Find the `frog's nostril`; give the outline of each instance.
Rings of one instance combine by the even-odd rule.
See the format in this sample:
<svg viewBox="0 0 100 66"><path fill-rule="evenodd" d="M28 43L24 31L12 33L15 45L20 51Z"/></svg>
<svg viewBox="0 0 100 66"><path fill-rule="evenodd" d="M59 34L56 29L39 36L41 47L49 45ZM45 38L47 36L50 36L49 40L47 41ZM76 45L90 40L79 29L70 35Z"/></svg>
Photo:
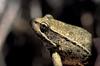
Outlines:
<svg viewBox="0 0 100 66"><path fill-rule="evenodd" d="M44 32L42 33L47 32L48 28L46 25L41 25L40 28L41 32Z"/></svg>

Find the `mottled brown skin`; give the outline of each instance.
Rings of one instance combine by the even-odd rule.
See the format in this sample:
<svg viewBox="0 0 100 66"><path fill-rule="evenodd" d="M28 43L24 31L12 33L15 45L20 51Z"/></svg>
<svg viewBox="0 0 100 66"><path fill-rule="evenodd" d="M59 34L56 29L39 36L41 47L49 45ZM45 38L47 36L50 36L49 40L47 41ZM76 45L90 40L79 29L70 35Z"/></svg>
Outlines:
<svg viewBox="0 0 100 66"><path fill-rule="evenodd" d="M42 42L48 41L47 42L49 43L47 44L50 44L57 48L56 50L54 49L57 53L58 52L61 56L62 60L65 64L66 61L66 64L74 66L76 65L77 66L82 66L82 65L84 66L84 62L83 64L82 62L87 60L91 54L92 38L91 34L89 32L82 28L72 25L63 23L63 22L53 19L54 18L50 15L47 15L42 18L36 18L33 22L33 27L37 34L40 35L40 39L42 37L46 40ZM64 57L65 57L67 58L63 60Z"/></svg>
<svg viewBox="0 0 100 66"><path fill-rule="evenodd" d="M64 60L63 63L64 66L85 66L81 63L80 62L80 61L76 59L73 59L73 60L69 58L68 60Z"/></svg>

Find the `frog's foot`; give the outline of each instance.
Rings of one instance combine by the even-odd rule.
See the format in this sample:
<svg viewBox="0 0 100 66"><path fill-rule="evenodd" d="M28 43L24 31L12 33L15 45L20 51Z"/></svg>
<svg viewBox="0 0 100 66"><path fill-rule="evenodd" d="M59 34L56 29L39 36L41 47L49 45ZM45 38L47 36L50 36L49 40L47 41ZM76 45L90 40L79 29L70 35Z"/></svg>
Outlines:
<svg viewBox="0 0 100 66"><path fill-rule="evenodd" d="M56 52L55 51L52 55L52 59L54 66L63 66L60 55Z"/></svg>

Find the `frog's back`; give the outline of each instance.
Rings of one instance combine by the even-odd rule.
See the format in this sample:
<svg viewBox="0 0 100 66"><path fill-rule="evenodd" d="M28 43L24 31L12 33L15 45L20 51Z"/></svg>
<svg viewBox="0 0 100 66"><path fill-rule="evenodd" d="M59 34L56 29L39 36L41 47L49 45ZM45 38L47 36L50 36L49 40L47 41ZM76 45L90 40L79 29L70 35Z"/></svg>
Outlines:
<svg viewBox="0 0 100 66"><path fill-rule="evenodd" d="M53 19L51 19L51 23L49 24L53 25L49 28L53 28L51 29L55 31L56 32L60 32L58 33L64 37L68 37L66 38L69 39L69 40L81 45L81 46L86 47L89 51L90 49L91 46L90 46L92 39L92 37L90 33L86 30L80 27L74 26L75 25L66 24L60 21Z"/></svg>

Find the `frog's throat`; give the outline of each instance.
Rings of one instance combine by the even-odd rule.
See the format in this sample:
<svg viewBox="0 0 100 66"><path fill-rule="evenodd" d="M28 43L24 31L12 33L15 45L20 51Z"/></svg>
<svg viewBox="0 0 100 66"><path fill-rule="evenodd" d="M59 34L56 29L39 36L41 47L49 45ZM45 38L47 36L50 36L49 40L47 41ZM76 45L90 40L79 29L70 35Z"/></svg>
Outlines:
<svg viewBox="0 0 100 66"><path fill-rule="evenodd" d="M69 41L73 44L78 46L78 47L83 49L87 54L91 55L91 52L87 49L84 47L80 45L82 44L77 43L76 45L76 42L72 41L66 37L66 38L59 34L49 29L51 31L56 35L54 36L58 35L62 37L64 39ZM50 42L50 44L53 44L56 48L57 46L57 44L52 41L47 37L49 36L44 35L47 33L43 33L41 32L42 35L46 40ZM49 33L49 32L48 31L48 33ZM51 36L52 36L52 35L51 34Z"/></svg>

